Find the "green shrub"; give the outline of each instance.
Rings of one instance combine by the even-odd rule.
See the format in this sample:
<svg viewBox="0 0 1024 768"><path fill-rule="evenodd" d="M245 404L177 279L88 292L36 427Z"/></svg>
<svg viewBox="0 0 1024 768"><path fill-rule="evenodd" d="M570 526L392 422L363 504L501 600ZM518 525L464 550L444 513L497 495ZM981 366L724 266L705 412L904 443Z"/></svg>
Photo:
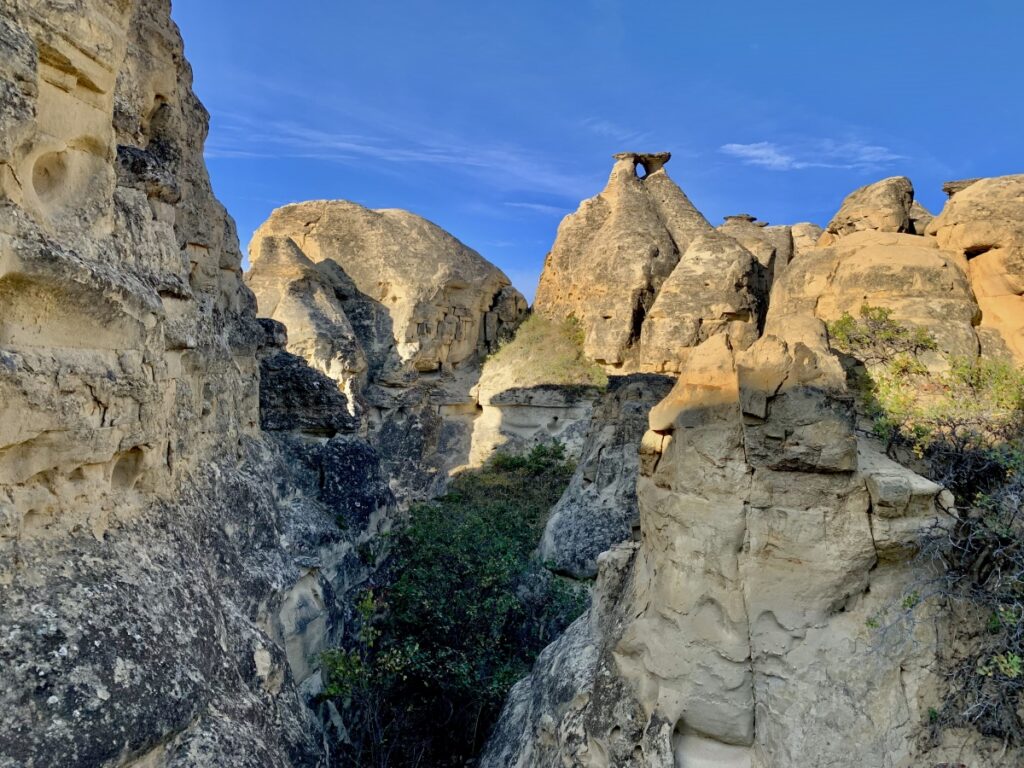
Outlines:
<svg viewBox="0 0 1024 768"><path fill-rule="evenodd" d="M582 327L574 317L561 320L547 318L534 312L520 325L513 339L505 344L487 360L482 377L502 382L504 388L548 385L605 388L608 380L603 368L586 357L583 352L584 334Z"/></svg>
<svg viewBox="0 0 1024 768"><path fill-rule="evenodd" d="M461 765L479 751L510 687L528 672L537 655L585 608L585 590L549 574L533 556L549 510L566 487L573 468L558 445L537 447L525 456L496 455L485 467L458 474L445 497L412 508L407 526L394 537L392 554L381 584L364 598L357 616L361 629L351 648L333 650L323 655L327 692L347 716L351 744L343 746L345 764L362 766Z"/></svg>
<svg viewBox="0 0 1024 768"><path fill-rule="evenodd" d="M828 326L831 344L867 366L855 378L863 412L871 417L875 434L886 441L888 451L897 457L904 450L924 463L930 476L954 492L957 502L954 524L927 530L920 543L921 555L939 576L909 591L900 606L909 617L928 603L938 602L949 617L950 639L942 648L941 661L945 684L944 701L929 711L928 726L935 735L947 728L969 727L1019 746L1024 742L1024 540L1024 373L1004 359L950 359L943 371L930 371L919 356L936 349L934 341L924 330L904 328L892 320L888 310L864 306L859 321L847 315Z"/></svg>

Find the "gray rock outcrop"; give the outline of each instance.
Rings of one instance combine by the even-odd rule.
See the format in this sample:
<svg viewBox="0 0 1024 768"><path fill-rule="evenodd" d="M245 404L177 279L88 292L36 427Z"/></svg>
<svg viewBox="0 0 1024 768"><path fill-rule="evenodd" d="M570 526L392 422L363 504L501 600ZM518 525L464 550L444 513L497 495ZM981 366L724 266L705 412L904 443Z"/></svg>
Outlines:
<svg viewBox="0 0 1024 768"><path fill-rule="evenodd" d="M187 766L321 766L326 760L321 722L306 702L319 688L318 653L343 633L352 590L368 576L356 548L387 525L393 501L372 448L357 435L348 400L335 383L282 349L281 327L256 323L254 297L243 284L234 225L212 194L201 154L208 117L191 91L191 74L165 0L32 4L14 0L0 14L0 402L0 766L26 768L63 765L180 768Z"/></svg>

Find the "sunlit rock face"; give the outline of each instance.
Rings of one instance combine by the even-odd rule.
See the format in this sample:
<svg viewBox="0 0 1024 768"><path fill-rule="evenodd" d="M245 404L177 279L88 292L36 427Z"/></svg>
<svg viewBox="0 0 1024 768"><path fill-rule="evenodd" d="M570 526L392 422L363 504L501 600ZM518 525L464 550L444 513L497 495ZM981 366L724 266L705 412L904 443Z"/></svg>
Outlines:
<svg viewBox="0 0 1024 768"><path fill-rule="evenodd" d="M362 420L362 429L380 453L393 490L401 501L428 498L442 492L450 472L470 461L477 410L477 385L483 358L511 335L527 311L525 300L500 270L436 225L402 210L370 210L346 201L315 201L278 208L256 233L250 245L250 268L245 280L256 295L260 314L283 323L288 329L287 350L337 382L349 398L351 413Z"/></svg>
<svg viewBox="0 0 1024 768"><path fill-rule="evenodd" d="M994 354L1007 350L1019 362L1024 361L1024 174L976 180L964 186L955 184L950 198L941 214L929 224L929 233L934 234L940 247L956 254L966 261L966 270L981 311L980 335L983 347Z"/></svg>
<svg viewBox="0 0 1024 768"><path fill-rule="evenodd" d="M680 349L676 386L651 412L639 455L637 541L613 548L599 557L592 609L542 655L531 676L514 688L482 761L484 766L718 766L766 768L794 765L903 766L963 759L968 764L1014 764L999 743L931 747L919 739L936 683L932 667L936 625L880 634L871 627L922 578L924 565L913 558L920 533L950 520L941 510L952 500L940 487L886 457L878 444L856 433L857 414L840 357L830 346L826 323L865 304L887 307L900 322L927 328L937 338L935 361L999 351L985 340L1008 332L1005 321L986 313L971 260L1002 250L992 272L1005 282L992 294L1013 295L1013 224L991 213L992 205L1008 210L1014 176L960 189L923 235L913 221L925 219L902 180L887 180L847 199L836 226L813 245L814 228L801 224L793 239L794 254L784 270L776 272L762 332L744 345L728 333L717 333Z"/></svg>
<svg viewBox="0 0 1024 768"><path fill-rule="evenodd" d="M320 765L324 758L320 726L299 690L314 693L319 683L317 652L341 633L348 591L366 575L353 549L380 526L392 503L373 450L356 436L348 400L333 381L282 354L283 329L257 324L254 298L243 283L234 225L212 194L201 154L208 118L191 91L191 75L167 1L30 3L13 0L0 11L0 449L0 766L213 766Z"/></svg>
<svg viewBox="0 0 1024 768"><path fill-rule="evenodd" d="M714 245L716 232L665 172L668 153L653 155L625 153L618 155L607 185L599 195L583 202L577 212L563 219L554 245L545 262L535 301L535 311L552 318L576 317L585 332L584 348L587 356L616 372L676 370L677 350L725 329L740 337L750 336L749 329L756 329L764 283L763 267L740 245L728 238L726 247ZM668 340L677 334L682 337L673 345Z"/></svg>
<svg viewBox="0 0 1024 768"><path fill-rule="evenodd" d="M289 324L284 316L291 310L280 305L281 298L269 296L270 285L283 292L293 291L292 284L311 277L301 271L320 266L321 282L329 284L354 327L373 371L404 367L413 372L431 372L458 365L493 348L516 324L526 310L526 302L501 271L432 222L402 210L370 210L346 201L316 201L286 206L275 211L255 234L249 251L253 269L248 279L259 297L261 313ZM282 274L283 251L289 251L292 275ZM306 326L309 322L293 316L293 325ZM275 281L267 280L266 272L276 269Z"/></svg>

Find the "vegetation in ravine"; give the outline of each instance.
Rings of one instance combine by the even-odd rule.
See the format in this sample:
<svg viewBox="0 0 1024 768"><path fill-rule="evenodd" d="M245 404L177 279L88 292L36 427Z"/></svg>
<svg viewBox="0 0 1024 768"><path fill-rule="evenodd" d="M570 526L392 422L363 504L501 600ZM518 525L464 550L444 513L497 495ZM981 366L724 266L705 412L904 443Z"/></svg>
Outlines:
<svg viewBox="0 0 1024 768"><path fill-rule="evenodd" d="M888 309L863 306L857 319L848 314L828 326L832 345L865 364L855 375L863 412L869 416L874 433L884 441L891 456L916 462L929 476L953 492L956 502L951 523L930 529L921 542L921 557L934 567L923 570L936 576L913 586L897 609L910 619L923 608L937 602L952 618L948 625L952 636L939 648L946 693L942 705L929 710L927 726L935 736L947 728L970 727L1010 745L1024 745L1024 485L1024 373L1005 358L949 359L932 371L922 360L923 353L936 350L936 342L925 330L907 328L893 319Z"/></svg>
<svg viewBox="0 0 1024 768"><path fill-rule="evenodd" d="M481 469L465 471L454 477L446 496L413 507L407 525L393 537L390 557L377 587L364 593L358 608L358 635L347 647L331 650L322 657L326 686L324 695L340 710L348 732L347 743L340 746L344 766L461 766L479 752L512 684L527 674L538 653L584 611L586 589L548 573L533 555L549 510L567 486L573 467L560 446L538 446L525 456L497 455Z"/></svg>
<svg viewBox="0 0 1024 768"><path fill-rule="evenodd" d="M583 351L584 330L576 318L552 319L533 313L519 327L514 338L506 343L488 359L483 375L507 381L511 386L526 387L545 385L564 387L591 387L604 388L609 383L603 368L587 358Z"/></svg>

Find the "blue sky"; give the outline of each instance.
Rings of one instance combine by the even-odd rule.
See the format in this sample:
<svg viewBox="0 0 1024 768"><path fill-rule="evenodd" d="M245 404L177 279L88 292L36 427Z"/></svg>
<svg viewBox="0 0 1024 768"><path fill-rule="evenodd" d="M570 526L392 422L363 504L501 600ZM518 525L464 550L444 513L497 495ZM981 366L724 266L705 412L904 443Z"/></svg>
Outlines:
<svg viewBox="0 0 1024 768"><path fill-rule="evenodd" d="M433 220L498 265L530 297L561 218L603 187L614 151L672 151L668 172L714 224L730 213L749 212L773 223L826 222L851 189L887 175L910 175L921 201L935 212L942 206L941 182L956 178L1024 172L1024 63L1018 39L1024 26L1024 3L1008 0L809 2L686 2L682 0L436 0L290 0L174 0L174 12L195 72L195 89L213 116L206 151L215 191L237 221L243 245L275 206L299 200L340 197L372 207L403 207Z"/></svg>

